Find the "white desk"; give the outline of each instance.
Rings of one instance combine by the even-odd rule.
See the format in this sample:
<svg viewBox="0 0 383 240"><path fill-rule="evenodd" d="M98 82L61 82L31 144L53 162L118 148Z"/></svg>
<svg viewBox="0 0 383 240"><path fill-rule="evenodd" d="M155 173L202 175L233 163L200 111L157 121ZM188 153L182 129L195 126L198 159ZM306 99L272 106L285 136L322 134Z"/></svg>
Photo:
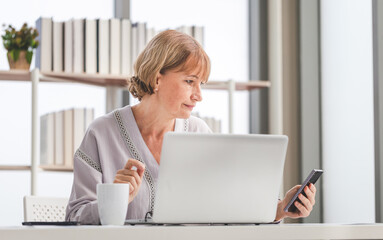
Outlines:
<svg viewBox="0 0 383 240"><path fill-rule="evenodd" d="M165 240L180 239L185 240L194 239L218 239L222 240L231 239L326 239L383 239L383 224L344 225L336 224L277 224L279 225L243 226L128 226L116 227L94 226L82 226L60 227L55 226L41 227L4 227L0 228L0 240L43 240L47 239L64 240L81 240L90 239L94 240L103 239L124 239L131 240L148 239L153 240L160 239Z"/></svg>

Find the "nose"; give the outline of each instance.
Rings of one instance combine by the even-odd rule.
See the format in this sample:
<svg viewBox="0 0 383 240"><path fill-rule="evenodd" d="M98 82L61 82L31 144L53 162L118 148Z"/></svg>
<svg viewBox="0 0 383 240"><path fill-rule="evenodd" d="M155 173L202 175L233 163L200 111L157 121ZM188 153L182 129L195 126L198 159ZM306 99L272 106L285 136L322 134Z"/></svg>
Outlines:
<svg viewBox="0 0 383 240"><path fill-rule="evenodd" d="M200 100L201 102L203 98L202 97L201 86L199 84L194 88L193 92L192 97L191 95L192 100L200 102Z"/></svg>

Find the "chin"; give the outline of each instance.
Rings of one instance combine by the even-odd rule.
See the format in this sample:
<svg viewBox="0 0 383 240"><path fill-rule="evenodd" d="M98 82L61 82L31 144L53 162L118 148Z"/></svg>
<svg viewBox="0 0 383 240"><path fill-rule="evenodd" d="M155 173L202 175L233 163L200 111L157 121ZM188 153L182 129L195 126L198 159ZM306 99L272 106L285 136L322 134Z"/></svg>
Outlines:
<svg viewBox="0 0 383 240"><path fill-rule="evenodd" d="M183 112L178 115L177 118L182 119L186 119L190 118L191 112L187 111L189 112Z"/></svg>

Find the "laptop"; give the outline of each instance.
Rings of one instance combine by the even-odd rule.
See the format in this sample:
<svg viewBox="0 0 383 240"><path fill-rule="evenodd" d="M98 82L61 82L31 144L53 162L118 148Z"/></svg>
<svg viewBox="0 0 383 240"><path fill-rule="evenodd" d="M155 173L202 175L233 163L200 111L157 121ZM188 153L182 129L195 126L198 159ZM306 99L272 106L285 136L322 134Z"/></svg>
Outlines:
<svg viewBox="0 0 383 240"><path fill-rule="evenodd" d="M281 135L261 135L249 134L245 135L225 134L212 134L182 133L168 132L164 137L161 155L161 159L154 206L152 217L149 221L139 221L157 224L227 224L246 223L268 223L273 222L275 218L288 141L288 137ZM133 220L127 220L125 224L133 224Z"/></svg>

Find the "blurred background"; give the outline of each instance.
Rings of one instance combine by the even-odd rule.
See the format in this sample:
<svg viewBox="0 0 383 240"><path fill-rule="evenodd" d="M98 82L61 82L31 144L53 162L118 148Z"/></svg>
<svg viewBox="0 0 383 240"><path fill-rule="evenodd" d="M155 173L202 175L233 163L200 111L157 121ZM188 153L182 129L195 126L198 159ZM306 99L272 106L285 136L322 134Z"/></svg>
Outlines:
<svg viewBox="0 0 383 240"><path fill-rule="evenodd" d="M75 1L21 0L7 1L1 0L0 24L11 24L19 29L24 22L34 26L38 18L47 17L57 21L66 21L73 18L99 19L126 18L133 22L144 22L150 27L161 30L187 25L204 26L204 47L212 62L212 69L209 81L225 81L246 82L254 80L270 81L271 87L234 92L232 113L228 110L229 99L227 90L203 90L203 102L197 105L195 114L220 120L222 134L230 132L229 122L232 117L233 133L284 134L289 135L289 144L281 193L302 182L313 168L320 168L325 171L321 179L316 185L318 190L315 208L310 217L303 220L289 220L285 222L363 223L382 222L383 204L383 180L380 176L383 169L383 72L383 4L376 0L199 0L192 1L177 0L91 0ZM2 80L0 84L0 165L31 165L31 83L27 81L12 81ZM94 118L107 114L107 88L75 83L51 83L41 82L39 86L39 115L70 108L94 108ZM10 170L0 168L0 226L20 225L23 220L23 196L31 194L31 170ZM37 171L37 196L69 197L73 178L72 171ZM9 68L4 47L0 47L0 69L6 72ZM122 105L136 103L124 90ZM36 66L32 60L31 71Z"/></svg>

